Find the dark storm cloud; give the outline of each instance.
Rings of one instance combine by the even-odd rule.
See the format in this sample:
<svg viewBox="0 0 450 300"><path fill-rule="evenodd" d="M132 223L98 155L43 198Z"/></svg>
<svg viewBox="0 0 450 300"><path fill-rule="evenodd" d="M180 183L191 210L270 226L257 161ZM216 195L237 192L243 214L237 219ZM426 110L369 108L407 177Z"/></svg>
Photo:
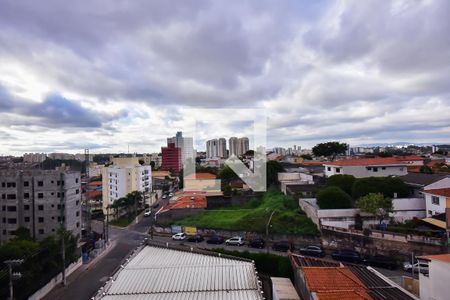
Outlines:
<svg viewBox="0 0 450 300"><path fill-rule="evenodd" d="M21 99L11 96L0 84L0 112L15 114L21 117L21 121L16 121L11 125L36 125L51 128L100 128L103 124L118 118L123 118L127 116L127 112L121 112L117 114L109 114L102 112L98 112L85 108L75 101L66 98L57 94L48 95L42 102L34 102Z"/></svg>

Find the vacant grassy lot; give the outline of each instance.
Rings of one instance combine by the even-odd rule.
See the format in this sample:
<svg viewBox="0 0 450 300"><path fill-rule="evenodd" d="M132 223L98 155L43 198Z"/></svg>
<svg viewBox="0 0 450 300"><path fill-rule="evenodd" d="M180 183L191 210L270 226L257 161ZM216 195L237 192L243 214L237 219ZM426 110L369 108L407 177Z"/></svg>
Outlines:
<svg viewBox="0 0 450 300"><path fill-rule="evenodd" d="M244 205L210 211L200 214L173 221L172 224L187 226L194 226L202 228L244 231L250 231L264 233L267 223L272 212L275 211L271 223L270 233L276 233L314 236L318 235L318 231L315 226L311 221L300 209L295 201L279 192L269 191L262 196L254 199Z"/></svg>

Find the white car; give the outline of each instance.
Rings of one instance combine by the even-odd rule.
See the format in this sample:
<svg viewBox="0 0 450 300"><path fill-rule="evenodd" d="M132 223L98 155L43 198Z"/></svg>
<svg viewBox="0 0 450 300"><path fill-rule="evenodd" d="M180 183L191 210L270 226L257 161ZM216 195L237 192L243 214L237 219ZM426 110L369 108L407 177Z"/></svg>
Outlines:
<svg viewBox="0 0 450 300"><path fill-rule="evenodd" d="M150 210L152 209L146 209L144 213L144 217L148 217L151 216L152 211Z"/></svg>
<svg viewBox="0 0 450 300"><path fill-rule="evenodd" d="M237 237L233 237L229 239L228 239L225 241L226 245L234 245L241 246L245 244L244 239L242 237L236 236Z"/></svg>
<svg viewBox="0 0 450 300"><path fill-rule="evenodd" d="M173 197L173 193L169 193L168 197L170 198Z"/></svg>
<svg viewBox="0 0 450 300"><path fill-rule="evenodd" d="M186 239L186 237L185 233L178 233L172 236L173 241L174 240L182 240Z"/></svg>
<svg viewBox="0 0 450 300"><path fill-rule="evenodd" d="M419 272L423 274L428 274L429 270L429 266L428 263L424 262L417 262L413 264L412 264L409 262L405 262L403 265L403 267L404 271L411 272L412 269L414 273L418 273Z"/></svg>

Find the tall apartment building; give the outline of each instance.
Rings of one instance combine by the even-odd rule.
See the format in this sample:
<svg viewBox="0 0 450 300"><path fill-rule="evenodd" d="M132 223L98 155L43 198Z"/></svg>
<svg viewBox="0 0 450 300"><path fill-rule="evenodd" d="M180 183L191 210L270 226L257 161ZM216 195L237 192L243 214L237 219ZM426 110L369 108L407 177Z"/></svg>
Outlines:
<svg viewBox="0 0 450 300"><path fill-rule="evenodd" d="M183 137L182 132L178 131L174 137L167 138L167 145L173 143L176 147L181 149L181 160L182 164L188 159L194 160L195 158L195 152L193 146L193 138L191 137Z"/></svg>
<svg viewBox="0 0 450 300"><path fill-rule="evenodd" d="M181 148L176 147L174 143L169 143L167 147L161 147L162 159L162 164L161 168L164 170L171 170L175 172L179 172L182 168L181 149Z"/></svg>
<svg viewBox="0 0 450 300"><path fill-rule="evenodd" d="M243 137L238 139L238 145L237 150L238 156L240 156L244 154L248 151L249 151L249 139L247 137Z"/></svg>
<svg viewBox="0 0 450 300"><path fill-rule="evenodd" d="M216 139L208 140L206 143L206 157L209 158L227 158L228 156L226 144L226 139L224 138L218 138L220 139Z"/></svg>
<svg viewBox="0 0 450 300"><path fill-rule="evenodd" d="M44 170L4 170L0 172L0 200L1 204L0 217L1 222L0 241L3 242L15 237L15 231L20 227L24 227L30 230L31 236L39 240L43 239L51 235L55 234L61 225L61 212L63 216L64 228L76 235L80 235L81 231L81 186L80 173L72 171Z"/></svg>
<svg viewBox="0 0 450 300"><path fill-rule="evenodd" d="M229 140L229 156L236 155L234 156L238 156L238 138L236 137L231 137Z"/></svg>
<svg viewBox="0 0 450 300"><path fill-rule="evenodd" d="M139 158L135 157L126 157L124 158L112 158L113 164L107 167L104 167L102 171L103 191L103 207L104 213L107 213L107 207L119 199L134 191L146 192L151 192L152 186L151 166L147 165L139 165Z"/></svg>
<svg viewBox="0 0 450 300"><path fill-rule="evenodd" d="M40 163L46 160L47 156L45 153L25 153L23 156L23 161L27 163Z"/></svg>

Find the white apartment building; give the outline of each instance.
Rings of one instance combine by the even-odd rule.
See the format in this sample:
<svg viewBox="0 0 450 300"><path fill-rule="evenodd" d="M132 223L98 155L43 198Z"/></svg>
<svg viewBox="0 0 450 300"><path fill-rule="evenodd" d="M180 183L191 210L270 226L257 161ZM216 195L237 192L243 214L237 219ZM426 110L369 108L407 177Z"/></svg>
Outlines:
<svg viewBox="0 0 450 300"><path fill-rule="evenodd" d="M430 300L449 299L450 291L450 287L449 283L450 279L450 254L440 254L438 255L433 255L418 257L420 261L428 262L429 270L428 274L425 275L419 272L420 300Z"/></svg>
<svg viewBox="0 0 450 300"><path fill-rule="evenodd" d="M98 165L98 164L93 162L89 164L89 176L92 177L97 177L103 174L102 173L102 172L104 165Z"/></svg>
<svg viewBox="0 0 450 300"><path fill-rule="evenodd" d="M23 156L23 161L27 163L40 163L46 160L47 156L45 153L25 153Z"/></svg>
<svg viewBox="0 0 450 300"><path fill-rule="evenodd" d="M445 213L447 207L450 207L450 177L445 178L424 187L423 194L425 198L427 217L430 217L437 214Z"/></svg>
<svg viewBox="0 0 450 300"><path fill-rule="evenodd" d="M243 137L238 139L238 156L240 156L246 153L250 149L249 146L249 139L247 137Z"/></svg>
<svg viewBox="0 0 450 300"><path fill-rule="evenodd" d="M80 173L72 171L46 170L28 170L6 170L0 171L0 221L1 219L0 241L6 241L15 237L15 232L20 226L29 229L31 236L39 240L41 240L49 236L56 234L61 225L61 214L63 214L64 228L76 236L81 234L81 186Z"/></svg>
<svg viewBox="0 0 450 300"><path fill-rule="evenodd" d="M117 200L134 191L138 191L148 193L152 192L152 185L151 166L147 165L139 165L139 158L135 157L127 157L125 158L113 158L113 165L103 168L102 174L103 188L103 209L106 215L108 206L113 204Z"/></svg>
<svg viewBox="0 0 450 300"><path fill-rule="evenodd" d="M238 156L238 138L236 137L233 137L229 138L229 156L236 155L234 156Z"/></svg>
<svg viewBox="0 0 450 300"><path fill-rule="evenodd" d="M324 163L325 170L325 174L328 178L333 175L340 174L352 175L357 178L372 177L403 176L407 174L407 168L408 164L396 158L391 157L389 158L380 158L358 159L341 160L337 161Z"/></svg>

